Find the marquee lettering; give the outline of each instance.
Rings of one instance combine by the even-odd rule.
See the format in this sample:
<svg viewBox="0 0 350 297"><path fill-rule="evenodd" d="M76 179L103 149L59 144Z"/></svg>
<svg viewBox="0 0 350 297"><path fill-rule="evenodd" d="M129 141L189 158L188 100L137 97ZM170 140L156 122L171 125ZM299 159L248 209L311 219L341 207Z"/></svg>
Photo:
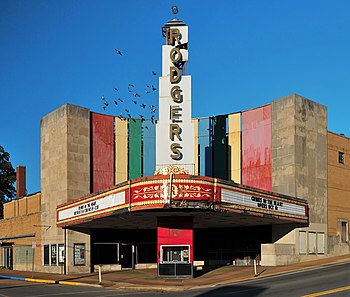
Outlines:
<svg viewBox="0 0 350 297"><path fill-rule="evenodd" d="M183 130L180 125L182 122L182 112L183 110L180 104L183 103L183 99L182 90L179 85L176 85L171 88L170 93L172 100L178 105L170 105L169 116L171 122L169 128L169 137L172 142L170 146L171 153L170 157L174 160L180 160L183 158L183 154L181 151L183 148L181 144L174 141L182 141L181 135ZM166 41L167 45L173 46L170 52L170 59L173 65L170 66L169 73L170 84L177 84L181 81L182 75L184 75L184 67L183 56L180 48L182 35L178 28L170 28L167 32L166 37Z"/></svg>

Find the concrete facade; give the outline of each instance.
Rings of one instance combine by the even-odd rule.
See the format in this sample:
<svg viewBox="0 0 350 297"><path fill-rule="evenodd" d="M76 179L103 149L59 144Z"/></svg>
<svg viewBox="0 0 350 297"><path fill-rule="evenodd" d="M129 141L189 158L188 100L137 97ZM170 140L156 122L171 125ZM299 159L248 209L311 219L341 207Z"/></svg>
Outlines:
<svg viewBox="0 0 350 297"><path fill-rule="evenodd" d="M41 185L42 201L41 224L51 228L42 228L42 245L61 244L65 245L66 255L66 265L45 266L41 267L43 271L58 273L63 273L65 268L67 268L66 273L77 273L90 271L89 255L90 251L90 237L86 234L74 232L70 230L65 231L60 228L56 228L56 207L57 205L90 193L90 112L88 109L66 104L45 116L41 120ZM85 266L74 266L74 256L73 251L74 243L85 244L87 262Z"/></svg>
<svg viewBox="0 0 350 297"><path fill-rule="evenodd" d="M321 242L323 238L327 238L327 182L328 178L327 159L327 108L317 103L295 94L272 101L272 191L305 199L309 202L309 228L295 228L295 226L283 226L284 232L273 231L274 243L262 245L262 264L267 265L280 265L284 263L300 262L306 256L300 253L299 248L300 243L299 232L306 232L306 247L312 246L309 240L313 241L314 233L318 239L316 251L326 249L327 254L327 241ZM313 251L307 248L306 255L313 255ZM293 245L288 249L285 244ZM322 256L324 252L316 253Z"/></svg>

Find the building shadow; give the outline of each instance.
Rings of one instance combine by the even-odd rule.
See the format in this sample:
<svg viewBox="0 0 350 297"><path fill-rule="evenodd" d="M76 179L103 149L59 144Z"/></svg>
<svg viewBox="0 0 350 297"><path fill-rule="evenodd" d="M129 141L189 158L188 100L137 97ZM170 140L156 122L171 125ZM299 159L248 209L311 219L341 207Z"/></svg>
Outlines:
<svg viewBox="0 0 350 297"><path fill-rule="evenodd" d="M249 285L245 286L239 285L227 285L229 286L225 286L218 288L213 289L206 292L194 296L198 297L227 296L231 296L250 297L258 296L262 293L267 289L267 287L259 286L253 286Z"/></svg>

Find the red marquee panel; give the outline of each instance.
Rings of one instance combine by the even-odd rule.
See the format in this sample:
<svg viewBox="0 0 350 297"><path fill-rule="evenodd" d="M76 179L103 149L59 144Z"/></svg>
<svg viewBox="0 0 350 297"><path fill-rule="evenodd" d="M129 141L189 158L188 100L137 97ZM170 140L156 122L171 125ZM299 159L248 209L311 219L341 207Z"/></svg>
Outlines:
<svg viewBox="0 0 350 297"><path fill-rule="evenodd" d="M272 131L271 108L271 104L263 107L247 111L242 113L242 184L253 187L269 191L272 191Z"/></svg>
<svg viewBox="0 0 350 297"><path fill-rule="evenodd" d="M115 117L101 114L91 113L92 129L92 156L91 160L92 164L92 192L97 192L112 187L114 184L114 151L115 153L114 144L114 118Z"/></svg>

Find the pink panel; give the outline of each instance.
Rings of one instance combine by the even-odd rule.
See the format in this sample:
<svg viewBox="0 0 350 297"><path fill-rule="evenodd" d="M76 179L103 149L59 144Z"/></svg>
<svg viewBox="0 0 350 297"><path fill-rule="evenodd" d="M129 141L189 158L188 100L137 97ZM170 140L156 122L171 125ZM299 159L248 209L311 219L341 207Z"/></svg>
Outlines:
<svg viewBox="0 0 350 297"><path fill-rule="evenodd" d="M95 192L106 189L114 185L114 117L100 114L93 113L91 114L92 128L92 191Z"/></svg>
<svg viewBox="0 0 350 297"><path fill-rule="evenodd" d="M269 191L272 191L272 135L271 104L260 108L248 111L242 113L242 184Z"/></svg>

